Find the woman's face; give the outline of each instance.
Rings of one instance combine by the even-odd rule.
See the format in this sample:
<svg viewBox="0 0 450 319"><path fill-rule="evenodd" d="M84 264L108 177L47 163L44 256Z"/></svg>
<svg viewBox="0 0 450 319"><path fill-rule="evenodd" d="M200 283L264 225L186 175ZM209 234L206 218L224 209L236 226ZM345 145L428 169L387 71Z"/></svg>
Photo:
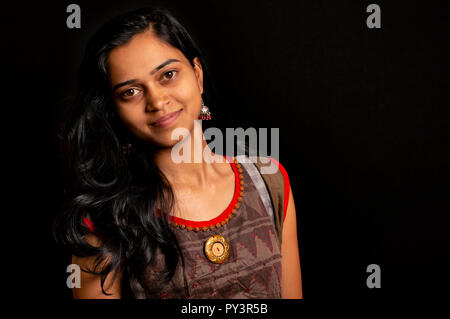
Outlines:
<svg viewBox="0 0 450 319"><path fill-rule="evenodd" d="M201 109L201 95L203 91L203 72L198 58L194 58L194 68L181 51L160 40L150 30L136 35L126 44L116 48L111 51L108 58L108 70L114 103L118 115L127 128L136 136L145 141L163 147L171 147L182 138L177 136L175 140L170 139L172 132L175 128L182 127L192 131L195 119L197 119Z"/></svg>

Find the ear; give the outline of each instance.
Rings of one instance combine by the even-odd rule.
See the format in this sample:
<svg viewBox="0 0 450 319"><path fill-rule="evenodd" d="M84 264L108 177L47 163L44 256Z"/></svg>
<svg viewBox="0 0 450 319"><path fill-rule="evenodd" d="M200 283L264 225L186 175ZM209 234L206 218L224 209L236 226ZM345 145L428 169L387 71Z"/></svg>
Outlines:
<svg viewBox="0 0 450 319"><path fill-rule="evenodd" d="M201 64L199 59L197 58L199 57L195 57L193 60L194 66L194 72L196 76L198 84L201 94L203 94L203 72Z"/></svg>

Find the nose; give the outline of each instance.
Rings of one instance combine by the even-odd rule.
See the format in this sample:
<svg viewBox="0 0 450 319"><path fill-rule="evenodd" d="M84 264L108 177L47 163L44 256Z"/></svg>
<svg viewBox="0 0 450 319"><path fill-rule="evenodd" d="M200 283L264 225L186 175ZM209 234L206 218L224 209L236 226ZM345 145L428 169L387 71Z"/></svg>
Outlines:
<svg viewBox="0 0 450 319"><path fill-rule="evenodd" d="M166 90L165 89L160 87L152 86L151 88L147 88L145 93L146 105L146 111L149 112L155 112L161 110L163 110L169 103L169 97Z"/></svg>

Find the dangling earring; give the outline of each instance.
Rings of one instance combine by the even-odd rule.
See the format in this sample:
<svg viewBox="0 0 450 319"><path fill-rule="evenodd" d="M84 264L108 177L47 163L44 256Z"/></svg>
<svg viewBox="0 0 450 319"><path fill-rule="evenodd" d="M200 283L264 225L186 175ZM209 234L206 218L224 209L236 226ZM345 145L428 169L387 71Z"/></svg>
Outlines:
<svg viewBox="0 0 450 319"><path fill-rule="evenodd" d="M202 101L202 105L199 117L198 118L198 119L203 120L211 120L211 113L208 107L204 104L203 99Z"/></svg>

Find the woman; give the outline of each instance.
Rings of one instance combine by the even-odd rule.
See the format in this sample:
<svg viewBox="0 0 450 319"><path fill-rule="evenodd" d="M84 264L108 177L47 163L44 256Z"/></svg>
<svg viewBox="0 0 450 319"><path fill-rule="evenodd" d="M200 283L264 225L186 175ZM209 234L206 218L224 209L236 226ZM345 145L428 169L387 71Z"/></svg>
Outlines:
<svg viewBox="0 0 450 319"><path fill-rule="evenodd" d="M80 71L77 97L63 136L69 171L66 204L55 222L55 238L72 253L72 263L82 267L81 288L73 288L74 298L302 298L299 255L297 243L295 206L286 173L283 168L270 178L265 178L271 197L268 205L259 195L268 193L260 178L256 183L249 167L235 159L214 154L205 142L199 119L210 119L210 114L202 99L204 92L204 62L197 47L185 29L166 10L147 8L130 12L113 19L100 29L88 43ZM276 182L283 186L285 191L280 203L284 206L282 220L271 216ZM174 162L174 147L182 145L191 162ZM194 154L198 140L209 155L195 163ZM186 134L174 134L175 129L185 129Z"/></svg>

